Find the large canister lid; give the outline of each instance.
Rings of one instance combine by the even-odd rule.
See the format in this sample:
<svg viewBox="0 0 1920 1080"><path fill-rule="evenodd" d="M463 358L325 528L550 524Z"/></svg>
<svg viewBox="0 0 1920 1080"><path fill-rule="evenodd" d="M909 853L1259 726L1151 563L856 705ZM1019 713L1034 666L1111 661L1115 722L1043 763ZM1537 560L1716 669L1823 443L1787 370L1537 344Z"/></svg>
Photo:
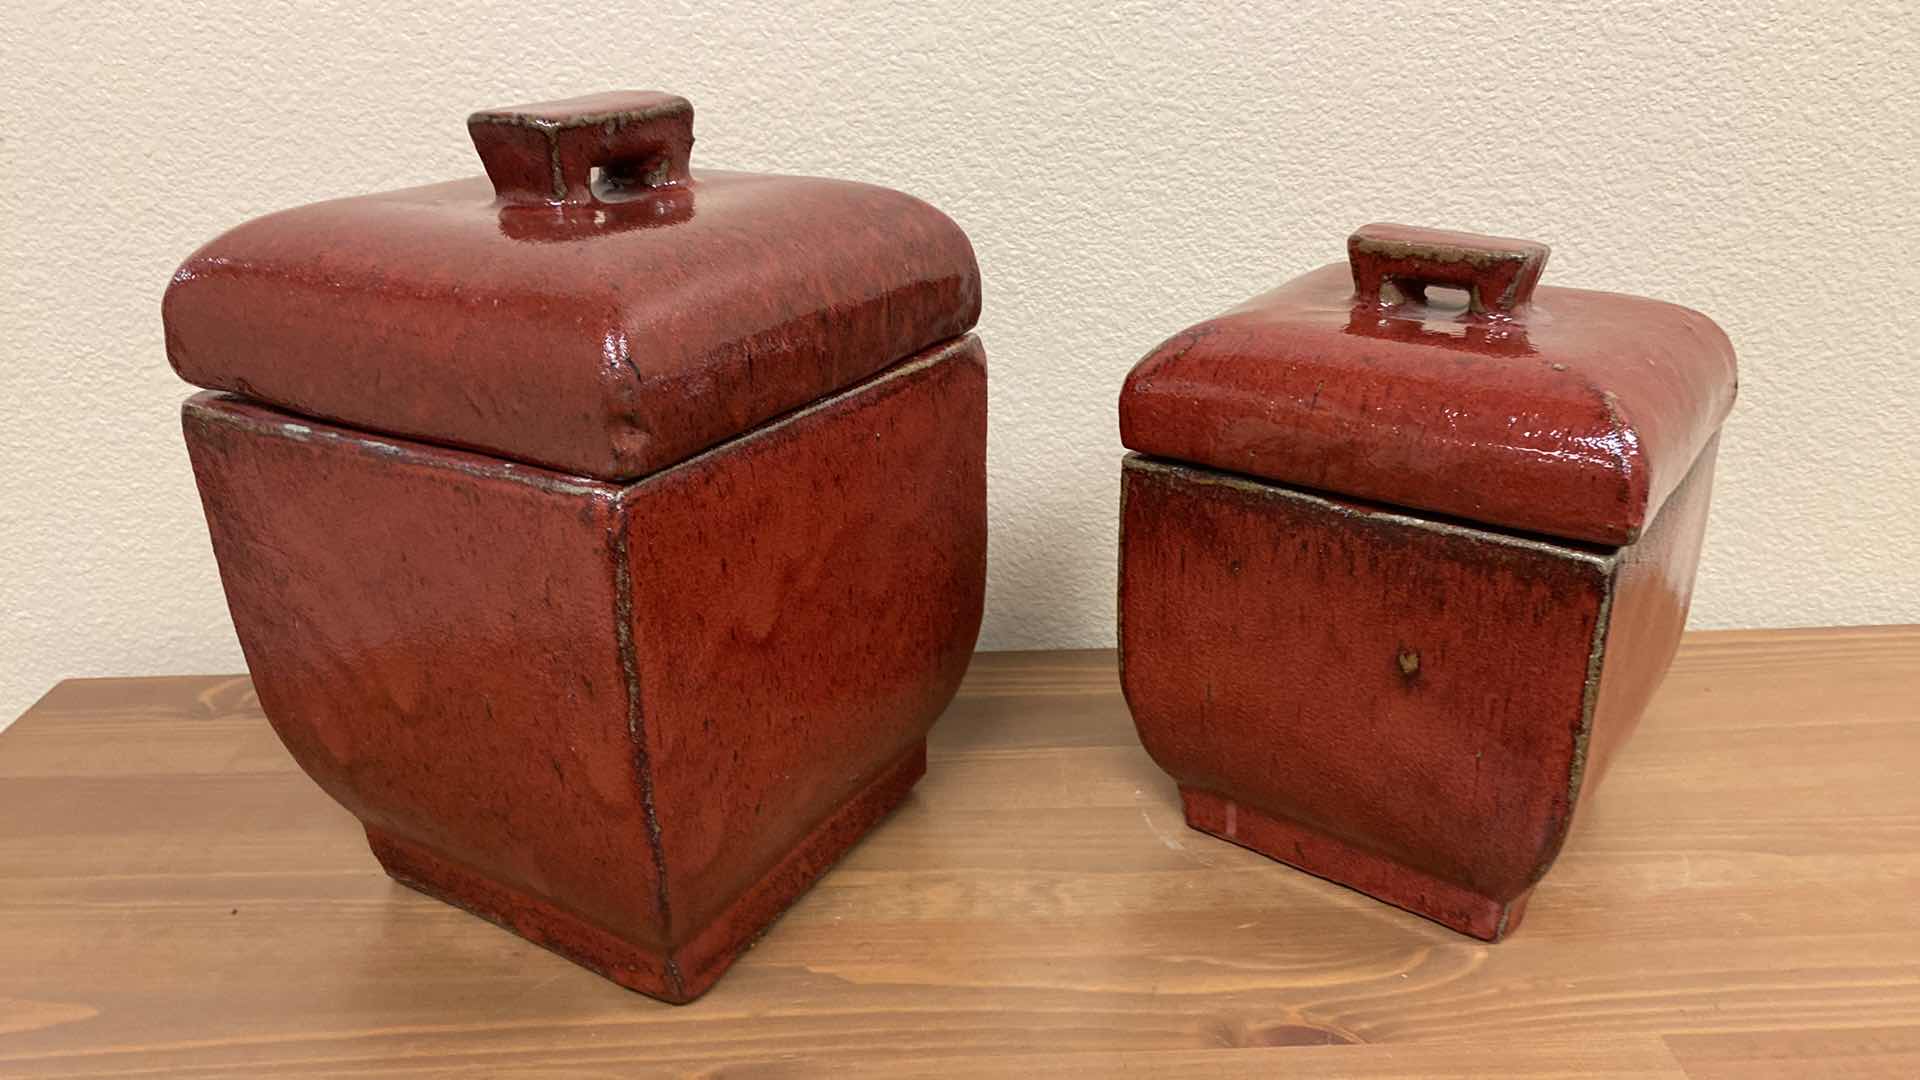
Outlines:
<svg viewBox="0 0 1920 1080"><path fill-rule="evenodd" d="M467 126L488 176L327 202L265 216L222 235L191 256L176 273L163 302L168 354L183 379L326 420L493 454L605 480L629 480L667 467L780 414L857 383L898 360L968 331L980 313L979 274L969 240L949 218L920 200L884 188L844 181L691 169L692 107L682 98L654 92L622 92L474 113Z"/></svg>

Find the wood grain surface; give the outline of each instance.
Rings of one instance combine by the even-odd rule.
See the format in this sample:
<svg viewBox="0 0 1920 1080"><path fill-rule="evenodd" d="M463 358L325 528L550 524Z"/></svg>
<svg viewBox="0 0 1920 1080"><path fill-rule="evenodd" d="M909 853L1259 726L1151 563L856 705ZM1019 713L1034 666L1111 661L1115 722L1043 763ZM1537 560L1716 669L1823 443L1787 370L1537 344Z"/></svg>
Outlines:
<svg viewBox="0 0 1920 1080"><path fill-rule="evenodd" d="M1485 945L1184 828L1173 785L1138 749L1107 652L981 655L934 738L929 774L912 798L787 915L704 1000L679 1009L636 996L496 928L388 882L354 822L298 773L262 719L244 677L89 680L61 683L0 739L0 1076L726 1075L765 1076L1245 1075L1718 1077L1920 1075L1920 628L1693 634L1644 724L1590 803L1520 930L1502 945Z"/></svg>

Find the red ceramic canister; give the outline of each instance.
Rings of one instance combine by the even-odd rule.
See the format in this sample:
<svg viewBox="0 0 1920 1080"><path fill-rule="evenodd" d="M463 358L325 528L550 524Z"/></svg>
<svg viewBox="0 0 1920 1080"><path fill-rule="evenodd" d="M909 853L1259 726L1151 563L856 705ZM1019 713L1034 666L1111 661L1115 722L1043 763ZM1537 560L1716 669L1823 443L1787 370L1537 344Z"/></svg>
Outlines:
<svg viewBox="0 0 1920 1080"><path fill-rule="evenodd" d="M1700 313L1651 299L1538 284L1548 248L1526 241L1375 224L1348 239L1348 263L1325 266L1174 336L1134 367L1119 398L1124 460L1119 612L1123 687L1145 747L1179 784L1189 825L1487 940L1508 934L1565 840L1574 808L1637 722L1671 658L1684 625L1704 526L1719 429L1735 398L1735 357L1725 334Z"/></svg>
<svg viewBox="0 0 1920 1080"><path fill-rule="evenodd" d="M619 93L475 113L467 126L488 176L306 206L243 224L195 253L175 274L164 304L168 356L181 377L210 391L186 402L183 424L230 608L265 713L301 767L363 822L376 857L395 879L487 918L637 991L679 1003L700 995L771 920L902 798L925 769L925 734L957 690L982 616L985 547L985 362L974 336L981 286L970 242L950 219L918 199L862 183L689 169L693 110L682 97Z"/></svg>

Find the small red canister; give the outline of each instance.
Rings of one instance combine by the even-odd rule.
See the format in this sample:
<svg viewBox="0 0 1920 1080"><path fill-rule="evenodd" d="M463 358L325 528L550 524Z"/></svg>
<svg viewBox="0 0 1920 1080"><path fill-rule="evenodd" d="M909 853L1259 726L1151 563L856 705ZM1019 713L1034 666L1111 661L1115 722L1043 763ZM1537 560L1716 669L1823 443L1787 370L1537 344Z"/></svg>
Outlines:
<svg viewBox="0 0 1920 1080"><path fill-rule="evenodd" d="M925 769L924 737L966 669L981 617L985 547L985 377L977 264L966 236L942 213L906 195L858 183L689 169L692 107L670 94L620 93L477 113L467 123L488 177L323 203L251 221L197 251L176 273L164 304L168 357L184 379L213 390L185 404L185 432L229 603L263 709L301 767L364 823L377 858L396 879L481 915L631 988L677 1003L701 994L761 930L904 796Z"/></svg>
<svg viewBox="0 0 1920 1080"><path fill-rule="evenodd" d="M1537 285L1548 248L1530 242L1377 224L1349 238L1349 261L1317 270L1172 337L1133 368L1119 399L1124 461L1119 614L1123 687L1145 748L1178 781L1190 825L1489 941L1511 931L1565 839L1575 805L1640 718L1683 630L1708 504L1718 431L1735 398L1735 355L1720 328L1694 311L1645 298Z"/></svg>

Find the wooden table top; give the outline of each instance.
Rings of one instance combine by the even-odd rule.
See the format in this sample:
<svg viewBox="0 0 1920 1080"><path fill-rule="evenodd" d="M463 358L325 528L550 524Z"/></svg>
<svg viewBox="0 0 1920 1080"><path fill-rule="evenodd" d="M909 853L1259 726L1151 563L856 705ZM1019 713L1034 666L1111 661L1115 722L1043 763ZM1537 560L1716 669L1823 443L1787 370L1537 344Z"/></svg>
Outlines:
<svg viewBox="0 0 1920 1080"><path fill-rule="evenodd" d="M1185 828L1172 784L1136 744L1108 652L981 655L933 740L929 774L910 801L808 894L702 1001L676 1009L630 993L486 923L388 882L352 820L295 770L241 677L86 680L61 683L0 739L0 1075L605 1075L706 1070L735 1075L999 1076L1048 1070L1089 1075L1319 1075L1920 1076L1920 628L1693 634L1640 730L1589 803L1515 936L1491 947Z"/></svg>

